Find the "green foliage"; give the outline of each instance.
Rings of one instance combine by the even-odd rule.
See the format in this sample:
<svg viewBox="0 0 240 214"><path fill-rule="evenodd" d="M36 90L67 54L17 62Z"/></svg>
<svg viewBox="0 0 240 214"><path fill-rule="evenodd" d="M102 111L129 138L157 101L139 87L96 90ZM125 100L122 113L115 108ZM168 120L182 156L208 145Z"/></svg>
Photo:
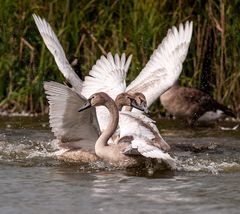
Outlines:
<svg viewBox="0 0 240 214"><path fill-rule="evenodd" d="M212 88L209 92L219 101L240 112L240 74L239 69L240 65L239 58L240 38L239 11L240 1L236 0L229 4L225 1L210 0L186 1L182 0L164 1L147 0L143 1L134 0L130 1L122 0L83 0L79 1L75 0L58 1L54 0L47 1L31 0L0 0L1 5L0 12L0 108L17 111L45 112L46 104L42 87L43 80L53 80L61 82L64 80L57 68L53 58L45 46L32 18L32 13L36 13L47 20L53 28L61 42L67 55L77 55L80 59L82 72L86 74L101 55L108 52L134 54L127 81L133 80L148 60L151 54L161 41L170 27L192 19L194 23L194 30L193 37L180 81L182 85L192 86L202 88L204 75L211 75L208 84ZM207 55L208 61L204 60ZM211 68L206 69L206 65ZM213 50L207 53L209 49Z"/></svg>

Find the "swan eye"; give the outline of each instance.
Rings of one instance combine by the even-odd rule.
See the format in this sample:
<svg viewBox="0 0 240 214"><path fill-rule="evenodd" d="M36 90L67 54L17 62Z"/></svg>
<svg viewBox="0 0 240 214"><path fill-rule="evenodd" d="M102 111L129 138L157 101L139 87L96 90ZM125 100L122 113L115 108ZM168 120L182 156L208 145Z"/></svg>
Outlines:
<svg viewBox="0 0 240 214"><path fill-rule="evenodd" d="M141 98L140 97L140 102L146 105L146 100Z"/></svg>

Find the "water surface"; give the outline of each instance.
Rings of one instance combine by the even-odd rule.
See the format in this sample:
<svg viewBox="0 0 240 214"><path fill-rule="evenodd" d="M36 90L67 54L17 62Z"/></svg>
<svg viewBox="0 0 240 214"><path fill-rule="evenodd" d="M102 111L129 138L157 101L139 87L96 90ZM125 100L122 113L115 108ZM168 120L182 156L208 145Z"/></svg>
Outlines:
<svg viewBox="0 0 240 214"><path fill-rule="evenodd" d="M83 166L61 163L50 155L56 150L51 144L53 136L48 127L47 118L13 118L1 117L0 122L0 181L1 185L0 192L0 201L1 213L79 213L83 214L106 213L213 213L239 213L240 203L240 190L239 186L240 174L240 133L239 129L232 131L222 131L219 124L209 127L200 127L193 129L185 127L180 122L165 120L158 121L163 136L171 145L178 160L178 170L173 172L167 171L150 174L99 167L94 168ZM231 123L221 124L230 127L236 125Z"/></svg>

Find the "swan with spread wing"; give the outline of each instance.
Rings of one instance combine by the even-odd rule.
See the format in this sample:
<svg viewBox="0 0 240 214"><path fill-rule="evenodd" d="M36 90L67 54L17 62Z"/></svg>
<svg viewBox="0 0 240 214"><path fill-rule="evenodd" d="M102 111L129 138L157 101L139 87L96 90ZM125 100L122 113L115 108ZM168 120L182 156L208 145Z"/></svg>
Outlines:
<svg viewBox="0 0 240 214"><path fill-rule="evenodd" d="M156 147L148 145L152 147L150 151L142 150L140 146L133 139L133 142L126 140L119 142L116 144L108 144L109 139L117 129L119 117L119 105L128 105L132 107L137 107L134 99L133 99L126 94L121 94L116 98L115 102L105 92L99 92L92 95L87 99L77 93L67 86L54 82L45 82L44 87L50 107L49 116L50 114L50 125L55 136L60 142L60 146L67 149L65 152L58 156L60 160L75 161L85 163L91 163L96 161L100 158L115 166L122 167L129 167L147 164L151 161L159 160L164 162L166 167L175 168L175 161L169 154L164 152ZM99 127L97 122L95 109L88 107L95 106L99 106L101 105L108 110L110 117L106 128L99 136ZM135 149L135 153L129 153L129 145ZM80 146L86 146L90 146L87 148L83 148ZM142 143L141 139L138 143Z"/></svg>
<svg viewBox="0 0 240 214"><path fill-rule="evenodd" d="M185 25L181 24L180 23L179 30L175 27L170 28L166 36L155 51L153 53L149 61L136 78L126 87L126 79L127 73L131 60L132 56L128 56L127 60L125 54L122 54L121 59L117 53L114 57L109 52L106 57L102 56L90 70L89 75L85 77L85 81L83 83L82 93L87 97L93 93L102 91L108 93L113 99L120 93L125 92L132 94L139 92L145 96L148 107L163 93L177 81L181 72L183 61L185 60L188 50L192 34L192 22L186 22ZM141 134L139 124L147 124L149 128L148 134L144 133L146 138L149 134L149 139L151 139L150 135L154 134L154 138L158 144L163 146L167 149L166 145L153 121L149 118L138 112L130 113L122 112L119 120L120 132L120 137L125 136L132 135L137 132ZM98 120L101 130L104 130L106 126L106 121L108 121L108 114L104 108L98 106L97 111ZM130 124L127 127L126 124ZM155 136L159 138L157 140Z"/></svg>
<svg viewBox="0 0 240 214"><path fill-rule="evenodd" d="M147 64L134 81L126 88L125 80L131 60L131 56L126 59L125 53L120 58L117 54L113 57L110 53L106 57L102 56L97 62L83 83L74 72L66 58L64 51L57 38L50 26L45 20L33 14L35 22L46 45L54 57L59 69L72 86L72 89L83 96L88 97L94 93L102 91L107 93L114 100L119 93L126 92L132 94L142 92L145 96L149 106L178 79L182 69L182 64L186 57L192 34L192 23L186 22L185 26L180 25L179 30L175 27L169 30L167 35L162 42L154 52ZM130 153L136 148L143 153L149 153L154 152L155 147L167 150L169 146L162 138L157 128L151 119L137 112L120 112L119 125L118 131L120 140L130 136L132 143L126 152ZM107 110L102 107L97 107L97 116L101 132L106 129L109 118L109 114Z"/></svg>

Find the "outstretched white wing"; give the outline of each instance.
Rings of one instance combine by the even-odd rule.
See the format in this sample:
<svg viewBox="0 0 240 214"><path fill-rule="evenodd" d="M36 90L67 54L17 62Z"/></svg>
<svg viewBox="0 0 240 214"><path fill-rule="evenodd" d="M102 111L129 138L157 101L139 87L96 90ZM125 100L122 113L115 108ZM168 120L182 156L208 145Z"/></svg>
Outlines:
<svg viewBox="0 0 240 214"><path fill-rule="evenodd" d="M99 59L89 72L88 76L86 76L84 81L83 86L82 94L86 97L88 98L90 96L94 93L99 92L104 92L108 94L112 99L116 99L117 95L125 91L126 87L126 83L125 81L129 66L131 62L132 57L131 55L126 59L125 53L121 54L121 59L117 53L114 57L113 57L111 53L107 53L107 57L103 56Z"/></svg>
<svg viewBox="0 0 240 214"><path fill-rule="evenodd" d="M93 94L97 92L104 92L108 94L114 101L117 95L125 91L126 87L126 83L125 81L128 69L131 62L132 55L127 58L124 53L119 57L118 53L113 57L111 53L107 53L107 57L103 56L98 60L89 73L89 75L85 77L83 84L82 95L88 98ZM109 120L109 114L108 110L104 107L96 107L97 115L100 128L103 130L106 128Z"/></svg>
<svg viewBox="0 0 240 214"><path fill-rule="evenodd" d="M181 23L178 31L176 27L169 28L167 35L158 47L153 53L149 61L134 81L133 80L126 90L128 92L141 92L146 96L148 107L163 93L174 84L179 77L182 69L182 64L186 57L188 50L192 34L193 24L187 21L184 27Z"/></svg>
<svg viewBox="0 0 240 214"><path fill-rule="evenodd" d="M95 109L93 108L88 109L82 112L77 112L81 106L86 100L84 97L82 97L68 87L59 83L53 82L44 82L44 87L50 107L49 112L50 126L56 138L60 140L64 144L68 144L68 147L74 148L83 146L83 144L90 143L94 147L95 143L98 138L99 132L99 127L97 123Z"/></svg>
<svg viewBox="0 0 240 214"><path fill-rule="evenodd" d="M82 80L79 78L70 65L66 57L63 49L57 37L53 31L50 25L45 19L41 19L40 17L33 13L33 17L39 31L43 39L45 44L51 53L54 57L56 63L59 69L62 73L66 79L73 87L75 91L79 94L81 93L82 85Z"/></svg>

